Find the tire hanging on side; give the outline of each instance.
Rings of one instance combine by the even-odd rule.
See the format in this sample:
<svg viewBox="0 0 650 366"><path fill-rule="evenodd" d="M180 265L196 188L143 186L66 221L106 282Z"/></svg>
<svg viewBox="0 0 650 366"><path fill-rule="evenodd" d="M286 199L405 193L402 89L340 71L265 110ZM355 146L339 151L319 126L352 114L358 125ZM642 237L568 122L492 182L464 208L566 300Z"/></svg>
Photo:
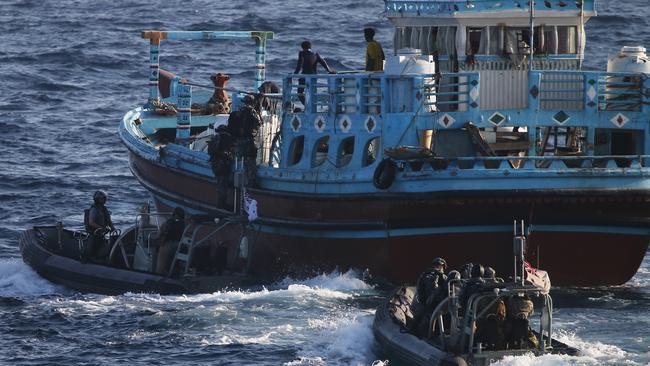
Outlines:
<svg viewBox="0 0 650 366"><path fill-rule="evenodd" d="M373 183L376 188L383 190L390 188L393 183L395 179L397 170L397 166L395 162L388 157L380 162L375 170L373 178Z"/></svg>

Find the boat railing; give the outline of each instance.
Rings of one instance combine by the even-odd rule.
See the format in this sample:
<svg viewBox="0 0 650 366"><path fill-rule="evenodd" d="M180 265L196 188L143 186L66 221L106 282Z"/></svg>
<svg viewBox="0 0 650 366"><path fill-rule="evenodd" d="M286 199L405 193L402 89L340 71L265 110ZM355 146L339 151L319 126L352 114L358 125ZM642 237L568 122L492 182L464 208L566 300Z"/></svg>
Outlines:
<svg viewBox="0 0 650 366"><path fill-rule="evenodd" d="M511 119L501 113L497 121L492 114L496 111L481 108L481 81L479 72L463 72L459 73L391 75L380 73L321 74L292 74L283 79L283 105L286 113L293 114L359 115L387 113L411 113L417 115L431 113L448 112L447 118L436 121L445 128L451 128L454 121L473 121L479 124L486 119L496 127ZM650 93L645 93L650 87L649 79L645 74L580 71L530 71L528 75L528 106L518 112L533 114L542 111L559 111L551 120L562 126L570 119L577 118L575 111L583 112L582 118L600 112L650 112ZM591 123L585 119L586 126Z"/></svg>
<svg viewBox="0 0 650 366"><path fill-rule="evenodd" d="M309 74L291 74L283 79L283 104L287 113L326 114L334 115L343 114L355 115L364 114L374 115L382 113L425 113L443 110L450 111L463 111L477 107L479 74L475 73L418 74L412 75L392 75L380 73Z"/></svg>
<svg viewBox="0 0 650 366"><path fill-rule="evenodd" d="M153 237L157 235L164 221L171 216L171 212L143 212L137 214L135 219L136 237L136 244L148 253L150 252L151 244Z"/></svg>
<svg viewBox="0 0 650 366"><path fill-rule="evenodd" d="M450 15L486 12L505 11L528 11L528 5L522 6L522 1L512 0L442 0L422 0L418 1L410 0L385 0L385 10L389 16L402 16L411 14L419 16L436 15ZM593 12L595 0L586 0L578 2L565 2L559 1L555 2L547 1L534 2L534 7L536 11L575 12L582 10L586 12Z"/></svg>
<svg viewBox="0 0 650 366"><path fill-rule="evenodd" d="M500 156L454 157L436 157L412 159L396 160L399 165L402 174L406 175L428 171L451 170L507 170L530 171L553 171L576 170L583 168L595 168L608 169L627 168L638 169L650 166L650 155L626 155L590 156L585 155L581 156Z"/></svg>
<svg viewBox="0 0 650 366"><path fill-rule="evenodd" d="M569 71L531 71L529 75L529 109L538 110L562 110L585 111L593 113L603 111L623 111L640 112L647 100L645 91L650 85L646 84L647 78L645 74L625 73Z"/></svg>
<svg viewBox="0 0 650 366"><path fill-rule="evenodd" d="M543 307L540 312L539 331L539 340L538 349L545 350L551 346L552 328L552 298L547 294L543 294L539 288L526 286L513 289L503 289L495 288L493 292L480 292L470 296L466 305L466 312L463 325L461 329L464 333L461 339L461 350L467 345L466 349L468 353L482 353L481 347L475 347L475 344L477 332L478 320L484 318L500 298L505 300L512 296L527 296L530 298L543 298Z"/></svg>

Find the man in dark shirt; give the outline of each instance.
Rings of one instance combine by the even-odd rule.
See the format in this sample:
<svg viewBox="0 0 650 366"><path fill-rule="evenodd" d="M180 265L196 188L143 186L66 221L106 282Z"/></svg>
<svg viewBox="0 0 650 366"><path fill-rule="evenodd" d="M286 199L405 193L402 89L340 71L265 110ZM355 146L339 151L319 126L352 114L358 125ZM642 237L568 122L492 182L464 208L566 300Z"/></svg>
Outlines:
<svg viewBox="0 0 650 366"><path fill-rule="evenodd" d="M170 268L169 267L177 248L185 228L185 211L180 207L176 207L173 211L172 216L166 221L163 224L157 233L159 234L152 238L158 241L160 246L155 268L156 273L161 274L167 274Z"/></svg>
<svg viewBox="0 0 650 366"><path fill-rule="evenodd" d="M322 59L318 53L314 53L311 49L311 44L308 40L301 43L302 51L299 52L297 65L294 74L302 73L303 74L317 74L317 65L320 63L327 71L327 72L332 74L336 72L328 66L326 62ZM300 87L298 89L299 99L304 106L305 104L304 87L302 87L305 83L305 79L300 77L299 82Z"/></svg>
<svg viewBox="0 0 650 366"><path fill-rule="evenodd" d="M447 266L446 261L442 258L437 257L433 259L432 266L424 271L418 278L416 292L417 304L414 308L414 315L413 322L410 329L418 336L426 336L428 332L429 319L439 300L446 296L437 296L440 291L445 291L444 287L447 277L444 272Z"/></svg>

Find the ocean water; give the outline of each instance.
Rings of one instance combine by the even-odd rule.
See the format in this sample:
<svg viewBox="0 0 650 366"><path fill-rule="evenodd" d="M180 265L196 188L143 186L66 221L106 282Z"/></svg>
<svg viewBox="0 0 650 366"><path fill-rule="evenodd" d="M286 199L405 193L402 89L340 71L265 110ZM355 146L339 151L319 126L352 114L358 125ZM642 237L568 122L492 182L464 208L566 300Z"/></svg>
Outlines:
<svg viewBox="0 0 650 366"><path fill-rule="evenodd" d="M374 311L387 292L361 280L359 272L329 273L306 280L286 279L259 291L233 290L193 296L163 296L148 294L127 294L120 296L80 294L42 279L21 261L16 236L29 226L62 220L66 225L79 225L92 193L99 188L107 190L115 221L125 226L132 222L135 209L149 197L128 170L126 152L115 132L124 112L145 102L147 95L148 43L138 36L143 29L214 30L272 30L277 38L269 43L267 77L273 81L294 68L300 41L308 39L335 70L362 68L364 47L362 28L369 25L378 28L378 40L390 49L391 29L381 15L382 1L245 1L217 2L205 0L174 3L160 0L107 1L55 0L1 0L0 5L0 261L0 365L102 364L157 365L231 364L236 365L356 365L387 364L387 359L372 337L371 327ZM554 289L556 330L560 339L583 350L582 357L555 356L506 358L497 365L650 365L650 260L647 256L638 274L626 285L614 288ZM161 64L199 82L214 72L229 72L233 87L248 88L252 85L254 54L251 43L217 42L163 43ZM587 69L606 69L606 56L624 45L650 45L648 0L599 1L600 16L588 24ZM190 53L190 47L202 48L201 59Z"/></svg>

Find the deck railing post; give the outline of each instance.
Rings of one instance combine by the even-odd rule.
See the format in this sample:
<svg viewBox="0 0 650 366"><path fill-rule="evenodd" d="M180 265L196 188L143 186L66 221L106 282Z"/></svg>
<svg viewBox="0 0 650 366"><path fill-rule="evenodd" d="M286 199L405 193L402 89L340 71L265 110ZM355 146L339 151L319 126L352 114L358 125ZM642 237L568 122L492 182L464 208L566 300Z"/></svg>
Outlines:
<svg viewBox="0 0 650 366"><path fill-rule="evenodd" d="M329 100L328 115L337 115L337 110L338 94L337 96L338 89L338 85L339 77L335 75L328 77L328 88Z"/></svg>
<svg viewBox="0 0 650 366"><path fill-rule="evenodd" d="M542 90L541 87L541 73L536 71L529 71L528 89L528 106L529 110L534 111L539 111L541 108L541 104L540 100Z"/></svg>
<svg viewBox="0 0 650 366"><path fill-rule="evenodd" d="M149 84L149 96L148 100L149 104L159 101L159 91L158 87L159 83L159 78L160 44L161 37L152 36L150 39L150 61Z"/></svg>
<svg viewBox="0 0 650 366"><path fill-rule="evenodd" d="M254 32L253 37L255 41L256 47L255 53L256 55L256 62L255 85L255 91L259 88L265 80L265 64L266 42L266 33L262 32Z"/></svg>
<svg viewBox="0 0 650 366"><path fill-rule="evenodd" d="M383 75L380 80L381 94L381 106L380 113L388 113L389 111L389 93L388 86L389 88L388 78L384 75Z"/></svg>
<svg viewBox="0 0 650 366"><path fill-rule="evenodd" d="M415 76L417 77L413 77L413 90L414 90L412 102L412 108L413 112L426 112L424 104L426 100L425 92L425 83L424 78L420 76Z"/></svg>
<svg viewBox="0 0 650 366"><path fill-rule="evenodd" d="M293 99L291 95L293 92L293 80L292 76L288 76L283 78L282 97L282 110L285 114L290 106L290 113L293 113L293 104L292 106Z"/></svg>
<svg viewBox="0 0 650 366"><path fill-rule="evenodd" d="M318 83L318 79L317 74L310 75L305 77L305 98L306 104L305 113L317 113L317 89L316 84Z"/></svg>
<svg viewBox="0 0 650 366"><path fill-rule="evenodd" d="M191 117L191 109L192 89L191 85L181 84L179 87L179 92L177 104L178 111L177 116L176 139L176 143L180 145L188 145L190 139Z"/></svg>
<svg viewBox="0 0 650 366"><path fill-rule="evenodd" d="M598 82L599 78L599 74L594 72L587 72L583 74L584 96L584 107L585 115L595 115L598 110L598 100L599 96L598 94L599 86Z"/></svg>
<svg viewBox="0 0 650 366"><path fill-rule="evenodd" d="M468 79L469 87L469 91L468 110L471 112L474 123L478 123L480 116L480 73L471 73Z"/></svg>
<svg viewBox="0 0 650 366"><path fill-rule="evenodd" d="M641 78L642 82L641 89L642 111L643 115L646 116L650 115L650 77L648 77L648 74L641 74Z"/></svg>

